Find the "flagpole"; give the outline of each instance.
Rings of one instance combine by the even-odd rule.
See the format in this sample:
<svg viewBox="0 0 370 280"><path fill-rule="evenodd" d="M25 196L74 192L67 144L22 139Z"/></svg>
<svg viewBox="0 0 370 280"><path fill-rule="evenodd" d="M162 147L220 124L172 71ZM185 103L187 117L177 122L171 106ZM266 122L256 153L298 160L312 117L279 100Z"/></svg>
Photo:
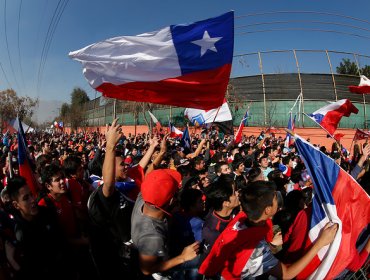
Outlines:
<svg viewBox="0 0 370 280"><path fill-rule="evenodd" d="M353 152L351 152L354 141L356 134L356 132L352 140L349 151L351 153Z"/></svg>
<svg viewBox="0 0 370 280"><path fill-rule="evenodd" d="M11 180L14 176L12 164L12 156L11 152L8 152L8 156L9 168L9 176Z"/></svg>

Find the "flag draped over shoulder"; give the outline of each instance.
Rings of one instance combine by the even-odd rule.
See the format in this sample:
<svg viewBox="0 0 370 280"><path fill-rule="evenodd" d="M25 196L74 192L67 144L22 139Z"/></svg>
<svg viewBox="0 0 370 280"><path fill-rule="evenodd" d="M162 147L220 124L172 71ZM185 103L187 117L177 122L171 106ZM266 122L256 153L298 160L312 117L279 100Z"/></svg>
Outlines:
<svg viewBox="0 0 370 280"><path fill-rule="evenodd" d="M102 92L103 96L119 99L205 109L211 109L221 105L224 98L230 74L233 54L234 28L234 12L228 12L220 16L188 24L172 25L163 29L134 36L124 36L108 39L69 53L70 57L82 63L84 75L92 87L98 91Z"/></svg>
<svg viewBox="0 0 370 280"><path fill-rule="evenodd" d="M232 115L226 100L225 98L221 106L217 107L210 110L203 110L192 108L185 108L184 115L190 120L192 124L197 125L209 125L213 124L218 126L224 133L228 134L232 134L233 125L232 122Z"/></svg>
<svg viewBox="0 0 370 280"><path fill-rule="evenodd" d="M32 170L31 164L28 153L27 148L26 140L21 121L20 121L18 117L18 130L17 134L18 146L18 154L19 172L21 176L25 178L28 185L32 193L35 197L38 193L38 187L36 179Z"/></svg>
<svg viewBox="0 0 370 280"><path fill-rule="evenodd" d="M339 224L338 231L332 244L321 249L318 254L305 269L301 274L310 271L310 279L332 279L339 275L342 271L349 267L359 253L356 247L356 243L363 232L370 222L370 198L358 183L345 171L336 164L335 161L314 147L309 143L297 136L295 142L299 154L303 160L314 185L314 193L312 205L312 215L309 230L309 242L313 243L319 235L320 230L324 227L327 222L331 221ZM302 278L307 278L309 274Z"/></svg>
<svg viewBox="0 0 370 280"><path fill-rule="evenodd" d="M360 82L358 86L349 86L349 88L350 92L355 93L366 94L370 94L370 80L366 77L367 76L361 75L360 80Z"/></svg>
<svg viewBox="0 0 370 280"><path fill-rule="evenodd" d="M330 102L330 104L323 107L308 115L311 119L321 126L324 129L332 136L337 128L340 121L343 116L349 117L351 113L358 114L358 109L351 103L349 99L344 99L334 102Z"/></svg>

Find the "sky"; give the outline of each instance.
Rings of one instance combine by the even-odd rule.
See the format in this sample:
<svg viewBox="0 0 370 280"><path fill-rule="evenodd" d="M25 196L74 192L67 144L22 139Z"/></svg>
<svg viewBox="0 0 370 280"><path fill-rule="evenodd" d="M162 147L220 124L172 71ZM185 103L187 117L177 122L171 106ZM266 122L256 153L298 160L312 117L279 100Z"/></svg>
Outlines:
<svg viewBox="0 0 370 280"><path fill-rule="evenodd" d="M285 50L333 50L341 52L357 53L370 56L370 0L351 1L343 0L266 0L262 1L238 0L208 0L186 1L164 0L159 1L89 0L70 1L66 0L0 0L0 90L12 88L21 96L26 95L40 100L40 107L37 115L39 121L54 117L63 102L70 102L71 93L76 86L86 91L91 100L101 95L91 88L83 76L81 64L69 58L68 53L99 41L118 36L139 34L160 29L171 24L189 23L216 16L231 10L235 12L234 56L232 77L259 74L258 57L250 54L260 51ZM263 53L264 73L297 72L294 58L291 53ZM298 52L302 72L329 72L326 53L310 53ZM333 54L331 63L335 66L346 54ZM361 57L360 65L370 64L370 58Z"/></svg>

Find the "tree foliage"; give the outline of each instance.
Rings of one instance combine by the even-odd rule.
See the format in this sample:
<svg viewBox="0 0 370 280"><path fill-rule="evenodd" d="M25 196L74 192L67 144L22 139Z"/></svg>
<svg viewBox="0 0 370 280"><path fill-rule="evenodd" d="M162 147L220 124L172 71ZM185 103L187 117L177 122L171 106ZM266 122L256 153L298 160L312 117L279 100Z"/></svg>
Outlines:
<svg viewBox="0 0 370 280"><path fill-rule="evenodd" d="M351 61L350 59L342 59L342 62L340 62L339 66L336 67L336 71L338 74L355 75L357 76L361 74L366 76L369 77L370 73L370 67L369 65L365 65L365 66L359 69L356 63Z"/></svg>
<svg viewBox="0 0 370 280"><path fill-rule="evenodd" d="M69 106L68 104L64 103L61 109L61 116L62 118L62 113L63 111L63 116L67 117L66 119L70 121L72 128L77 129L77 127L80 127L85 125L84 120L85 111L84 104L90 100L86 92L80 88L76 87L77 88L74 88L71 94L71 105Z"/></svg>
<svg viewBox="0 0 370 280"><path fill-rule="evenodd" d="M8 121L17 117L17 114L21 120L30 120L34 113L35 108L38 104L38 99L34 99L30 97L26 96L17 96L16 92L12 89L8 89L0 92L0 116L1 126L3 126L5 121Z"/></svg>

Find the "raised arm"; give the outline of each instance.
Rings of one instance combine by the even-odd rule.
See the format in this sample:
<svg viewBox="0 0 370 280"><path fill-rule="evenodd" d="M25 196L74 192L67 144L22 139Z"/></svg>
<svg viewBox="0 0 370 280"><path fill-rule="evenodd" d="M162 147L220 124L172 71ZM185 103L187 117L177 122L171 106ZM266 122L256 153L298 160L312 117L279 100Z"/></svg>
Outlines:
<svg viewBox="0 0 370 280"><path fill-rule="evenodd" d="M149 143L150 145L147 151L141 160L140 159L139 165L145 170L146 167L150 161L152 154L153 154L156 147L159 143L158 139L155 135L153 138L149 140Z"/></svg>
<svg viewBox="0 0 370 280"><path fill-rule="evenodd" d="M194 158L198 156L202 150L203 146L206 142L206 139L202 139L197 148L196 151L187 155L186 158L190 158L188 159Z"/></svg>
<svg viewBox="0 0 370 280"><path fill-rule="evenodd" d="M163 138L161 143L160 146L160 151L156 158L153 161L148 167L146 174L150 173L153 170L158 166L159 166L163 159L167 151L167 140L169 136L169 134L166 134Z"/></svg>
<svg viewBox="0 0 370 280"><path fill-rule="evenodd" d="M111 126L106 125L106 135L105 133L106 141L106 150L105 155L102 172L103 178L103 195L107 197L111 196L113 194L115 186L115 147L122 135L121 126L117 124L118 118L113 121Z"/></svg>

